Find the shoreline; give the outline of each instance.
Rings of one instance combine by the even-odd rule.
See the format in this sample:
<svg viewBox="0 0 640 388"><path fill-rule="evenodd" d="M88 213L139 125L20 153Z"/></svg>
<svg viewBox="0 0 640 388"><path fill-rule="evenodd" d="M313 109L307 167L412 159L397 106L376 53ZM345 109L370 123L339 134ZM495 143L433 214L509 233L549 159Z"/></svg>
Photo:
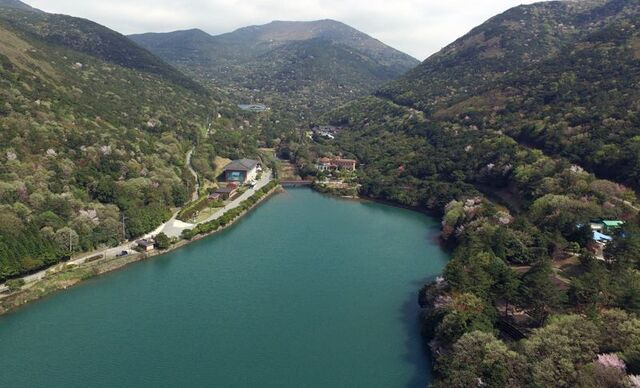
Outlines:
<svg viewBox="0 0 640 388"><path fill-rule="evenodd" d="M396 208L410 211L433 218L440 221L442 219L442 215L435 211L418 206L413 206L401 204L393 201L357 195L355 196L350 196L340 195L335 193L317 190L313 185L309 187L320 194L339 199L350 201L367 203L366 202L379 204ZM450 254L455 250L456 244L447 241L442 238L442 229L433 239L433 242L439 245L444 250Z"/></svg>
<svg viewBox="0 0 640 388"><path fill-rule="evenodd" d="M386 205L394 207L421 213L434 218L441 218L442 214L436 211L420 206L405 205L394 201L359 195L361 194L351 195L342 195L331 190L324 190L318 189L315 185L311 185L310 188L319 193L341 199L359 201L367 201Z"/></svg>
<svg viewBox="0 0 640 388"><path fill-rule="evenodd" d="M199 234L188 240L181 239L166 250L149 252L138 252L122 257L112 257L92 262L85 262L81 264L60 263L50 267L47 271L52 271L41 279L27 284L20 290L7 295L0 300L0 316L12 313L27 305L83 283L87 280L112 272L123 269L132 264L169 253L223 231L233 226L246 215L254 210L261 204L276 194L286 190L280 185L276 185L253 205L241 213L228 224L208 233ZM419 207L400 204L395 202L360 196L343 196L332 193L322 192L312 187L310 188L320 194L349 201L376 203L415 212L432 217L437 218L438 216L432 212ZM450 251L451 247L438 234L437 243L443 249Z"/></svg>
<svg viewBox="0 0 640 388"><path fill-rule="evenodd" d="M41 279L25 285L22 289L7 295L0 300L0 317L12 313L27 305L83 283L87 280L112 272L123 269L132 264L169 253L232 227L246 215L254 210L261 204L275 194L284 190L280 185L276 185L253 205L227 224L213 231L195 236L189 240L181 239L167 250L137 253L122 257L116 257L80 264L59 263L46 270L51 272Z"/></svg>

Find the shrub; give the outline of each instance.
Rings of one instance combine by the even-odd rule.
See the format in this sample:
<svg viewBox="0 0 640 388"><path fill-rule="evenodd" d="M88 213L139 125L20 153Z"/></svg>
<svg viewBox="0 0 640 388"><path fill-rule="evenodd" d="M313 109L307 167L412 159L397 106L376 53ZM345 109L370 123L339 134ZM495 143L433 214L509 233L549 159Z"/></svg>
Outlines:
<svg viewBox="0 0 640 388"><path fill-rule="evenodd" d="M19 290L25 285L25 281L22 279L12 279L10 280L9 280L5 283L11 292L14 292Z"/></svg>

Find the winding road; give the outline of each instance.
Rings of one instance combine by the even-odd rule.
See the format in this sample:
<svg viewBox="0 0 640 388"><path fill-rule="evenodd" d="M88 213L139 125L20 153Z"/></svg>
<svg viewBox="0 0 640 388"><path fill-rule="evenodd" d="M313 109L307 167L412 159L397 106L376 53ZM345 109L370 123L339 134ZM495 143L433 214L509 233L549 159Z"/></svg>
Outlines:
<svg viewBox="0 0 640 388"><path fill-rule="evenodd" d="M195 179L195 188L191 200L194 201L198 199L199 197L200 181L197 173L191 164L193 152L195 148L193 148L187 152L186 157L186 165Z"/></svg>

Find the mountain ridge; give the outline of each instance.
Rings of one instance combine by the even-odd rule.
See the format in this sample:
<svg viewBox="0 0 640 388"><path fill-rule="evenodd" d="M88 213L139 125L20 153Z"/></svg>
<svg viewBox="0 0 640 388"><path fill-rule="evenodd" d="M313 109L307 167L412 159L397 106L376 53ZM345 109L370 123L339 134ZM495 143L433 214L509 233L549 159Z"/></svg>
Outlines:
<svg viewBox="0 0 640 388"><path fill-rule="evenodd" d="M419 61L341 22L327 19L307 22L276 21L263 25L247 26L228 33L212 36L199 29L184 30L167 33L130 34L129 38L195 78L210 85L222 85L235 90L248 99L268 100L280 107L279 111L287 111L286 101L296 101L303 115L308 116L372 91L386 82L399 76L419 63ZM314 70L304 68L312 65Z"/></svg>

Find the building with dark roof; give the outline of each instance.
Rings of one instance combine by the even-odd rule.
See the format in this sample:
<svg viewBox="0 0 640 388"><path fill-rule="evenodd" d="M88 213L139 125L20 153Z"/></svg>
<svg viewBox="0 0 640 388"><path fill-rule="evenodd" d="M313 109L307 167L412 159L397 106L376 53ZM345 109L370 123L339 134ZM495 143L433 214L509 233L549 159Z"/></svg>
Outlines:
<svg viewBox="0 0 640 388"><path fill-rule="evenodd" d="M258 161L250 159L240 159L230 162L224 169L224 174L226 182L235 182L244 183L250 181L255 180L259 171L261 171L261 166Z"/></svg>

